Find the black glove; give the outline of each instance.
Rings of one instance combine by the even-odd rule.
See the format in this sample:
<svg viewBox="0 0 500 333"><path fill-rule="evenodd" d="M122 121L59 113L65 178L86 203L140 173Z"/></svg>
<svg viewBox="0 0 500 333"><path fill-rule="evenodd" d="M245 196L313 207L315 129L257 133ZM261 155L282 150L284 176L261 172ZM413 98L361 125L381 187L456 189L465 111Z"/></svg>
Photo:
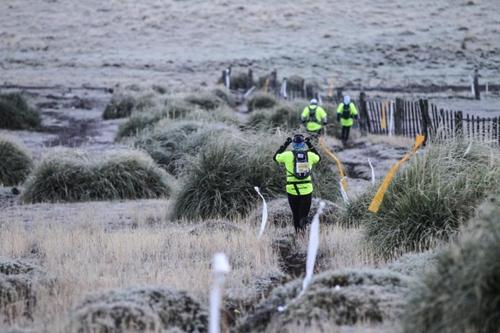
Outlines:
<svg viewBox="0 0 500 333"><path fill-rule="evenodd" d="M312 138L309 137L305 138L305 142L306 144L309 148L313 147L312 142L311 144L311 139Z"/></svg>
<svg viewBox="0 0 500 333"><path fill-rule="evenodd" d="M337 121L340 121L341 117L341 116L338 112L337 117Z"/></svg>
<svg viewBox="0 0 500 333"><path fill-rule="evenodd" d="M356 115L358 114L354 115L354 119L358 120L358 115Z"/></svg>
<svg viewBox="0 0 500 333"><path fill-rule="evenodd" d="M291 143L292 143L292 138L288 137L287 138L284 145L287 146Z"/></svg>

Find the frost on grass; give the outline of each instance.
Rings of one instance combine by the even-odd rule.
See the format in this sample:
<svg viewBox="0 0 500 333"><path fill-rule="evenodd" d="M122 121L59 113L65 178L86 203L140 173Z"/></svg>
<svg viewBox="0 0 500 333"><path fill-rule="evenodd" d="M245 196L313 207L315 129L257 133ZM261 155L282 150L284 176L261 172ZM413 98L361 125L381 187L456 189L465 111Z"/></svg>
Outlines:
<svg viewBox="0 0 500 333"><path fill-rule="evenodd" d="M302 280L296 280L281 287L276 288L269 297L257 305L254 313L242 319L238 327L238 331L253 332L287 332L286 327L332 325L354 325L366 322L379 323L396 319L400 313L404 301L402 296L407 291L409 280L406 276L387 270L364 269L358 270L329 271L316 276L302 297L297 298L302 288ZM282 312L278 311L278 307L286 305L286 309Z"/></svg>
<svg viewBox="0 0 500 333"><path fill-rule="evenodd" d="M477 216L471 220L468 227L463 229L460 238L453 244L436 255L435 262L435 268L420 277L419 283L411 291L409 301L404 318L404 332L411 332L497 332L500 325L500 289L499 285L500 277L500 225L499 221L500 209L500 195L496 195L485 202L478 210Z"/></svg>
<svg viewBox="0 0 500 333"><path fill-rule="evenodd" d="M208 322L206 310L186 292L173 290L161 287L137 287L110 291L101 295L91 296L85 300L72 311L70 322L70 332L86 332L101 333L130 331L151 332L175 331L186 332L206 332Z"/></svg>
<svg viewBox="0 0 500 333"><path fill-rule="evenodd" d="M49 152L36 167L26 183L25 190L22 197L23 201L28 203L43 202L65 202L80 201L126 199L152 198L167 197L171 194L172 186L174 179L156 165L154 161L144 153L136 151L121 151L109 152L104 156L97 158L82 151L65 149L56 149Z"/></svg>
<svg viewBox="0 0 500 333"><path fill-rule="evenodd" d="M0 257L0 323L12 323L20 318L24 318L31 319L34 310L37 303L37 297L36 290L38 286L48 282L43 273L38 267L26 261L9 259Z"/></svg>
<svg viewBox="0 0 500 333"><path fill-rule="evenodd" d="M13 186L22 183L28 175L32 167L32 160L30 155L26 149L13 140L8 139L0 136L0 184L7 186Z"/></svg>

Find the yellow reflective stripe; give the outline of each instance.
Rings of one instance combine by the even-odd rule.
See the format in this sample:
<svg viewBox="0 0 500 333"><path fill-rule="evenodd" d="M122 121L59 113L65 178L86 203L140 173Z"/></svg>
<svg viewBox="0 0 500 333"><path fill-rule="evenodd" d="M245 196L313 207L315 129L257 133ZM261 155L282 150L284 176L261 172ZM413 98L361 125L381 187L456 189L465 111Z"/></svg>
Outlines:
<svg viewBox="0 0 500 333"><path fill-rule="evenodd" d="M425 137L421 135L416 136L416 140L411 152L406 154L402 159L392 166L390 170L386 176L383 182L377 191L368 209L371 213L377 213L379 210L383 200L385 194L393 178L400 167L404 163L410 159L412 155L414 155L424 142Z"/></svg>

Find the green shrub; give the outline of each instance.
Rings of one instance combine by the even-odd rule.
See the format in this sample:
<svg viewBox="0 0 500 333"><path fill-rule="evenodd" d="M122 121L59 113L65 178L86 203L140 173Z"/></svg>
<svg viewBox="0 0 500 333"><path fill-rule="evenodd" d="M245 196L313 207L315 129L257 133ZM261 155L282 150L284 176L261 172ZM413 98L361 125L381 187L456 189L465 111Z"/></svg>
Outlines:
<svg viewBox="0 0 500 333"><path fill-rule="evenodd" d="M458 242L438 254L435 269L429 272L421 278L420 283L411 290L409 303L403 320L404 332L451 332L497 332L500 325L500 227L500 195L481 206L478 216L464 232Z"/></svg>
<svg viewBox="0 0 500 333"><path fill-rule="evenodd" d="M154 198L169 196L171 192L172 178L168 176L166 172L159 168L150 157L143 153L136 151L120 151L112 152L98 159L83 152L63 149L55 149L47 154L35 168L26 183L25 189L22 198L25 203L46 202L65 202L99 200Z"/></svg>
<svg viewBox="0 0 500 333"><path fill-rule="evenodd" d="M266 93L255 93L247 102L247 106L249 111L251 111L257 109L268 109L274 107L277 103L276 99L271 95Z"/></svg>
<svg viewBox="0 0 500 333"><path fill-rule="evenodd" d="M284 179L278 167L272 160L272 149L279 146L277 138L273 137L260 141L253 138L243 138L239 135L222 139L216 138L210 140L186 172L181 190L174 206L173 217L178 219L185 218L194 220L208 218L224 217L228 218L246 214L258 200L252 187L259 186L262 192L272 197L277 195L284 187Z"/></svg>
<svg viewBox="0 0 500 333"><path fill-rule="evenodd" d="M0 128L13 129L13 130L22 129L31 129L39 127L41 123L41 118L40 114L29 106L23 96L18 93L10 93L6 94L0 94Z"/></svg>
<svg viewBox="0 0 500 333"><path fill-rule="evenodd" d="M29 153L21 146L15 142L6 138L0 137L0 184L7 186L13 186L22 183L28 175L32 167L32 160Z"/></svg>
<svg viewBox="0 0 500 333"><path fill-rule="evenodd" d="M340 217L340 221L341 225L348 227L355 227L360 225L367 217L368 212L368 208L379 186L371 186L362 193L356 197L350 198L350 202L346 205Z"/></svg>
<svg viewBox="0 0 500 333"><path fill-rule="evenodd" d="M469 144L459 141L437 143L427 149L420 155L413 158L395 177L386 194L379 212L373 215L367 215L366 229L368 238L379 252L387 257L402 251L427 249L437 241L449 239L470 216L478 203L492 190L500 186L500 155L499 151L484 144Z"/></svg>

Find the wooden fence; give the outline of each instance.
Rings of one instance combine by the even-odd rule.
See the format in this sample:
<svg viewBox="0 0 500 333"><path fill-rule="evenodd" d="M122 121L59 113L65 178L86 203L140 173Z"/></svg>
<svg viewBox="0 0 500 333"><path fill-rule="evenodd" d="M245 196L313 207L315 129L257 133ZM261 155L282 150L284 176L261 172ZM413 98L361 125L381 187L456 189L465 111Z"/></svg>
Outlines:
<svg viewBox="0 0 500 333"><path fill-rule="evenodd" d="M395 101L367 100L362 92L359 99L360 122L361 131L375 134L398 135L414 137L418 134L423 134L430 138L450 138L461 136L479 141L500 144L500 117L481 117L468 114L464 115L463 111L456 111L440 108L427 100L409 101L397 98Z"/></svg>

